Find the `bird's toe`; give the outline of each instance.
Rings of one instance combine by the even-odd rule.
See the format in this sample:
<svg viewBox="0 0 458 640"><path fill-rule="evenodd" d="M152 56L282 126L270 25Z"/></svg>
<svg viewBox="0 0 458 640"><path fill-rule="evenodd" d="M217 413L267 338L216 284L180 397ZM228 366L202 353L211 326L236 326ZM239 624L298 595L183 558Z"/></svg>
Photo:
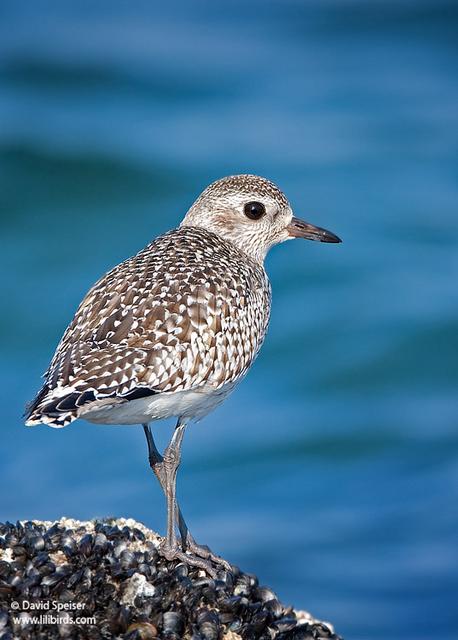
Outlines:
<svg viewBox="0 0 458 640"><path fill-rule="evenodd" d="M210 557L205 558L187 550L184 552L178 544L174 547L171 547L164 542L159 548L160 554L169 561L177 560L186 564L192 567L196 567L205 571L210 577L215 578L217 575L217 571L213 565Z"/></svg>
<svg viewBox="0 0 458 640"><path fill-rule="evenodd" d="M207 545L201 545L197 543L192 536L188 533L186 544L186 551L187 551L200 558L207 560L216 565L223 568L228 571L233 571L233 567L228 561L221 557L213 553Z"/></svg>

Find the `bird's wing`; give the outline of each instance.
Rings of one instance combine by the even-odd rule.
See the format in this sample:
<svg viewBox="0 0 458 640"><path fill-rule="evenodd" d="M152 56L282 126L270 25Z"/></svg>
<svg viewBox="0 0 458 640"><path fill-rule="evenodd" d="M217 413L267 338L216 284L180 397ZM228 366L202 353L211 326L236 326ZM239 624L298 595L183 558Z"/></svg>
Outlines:
<svg viewBox="0 0 458 640"><path fill-rule="evenodd" d="M89 402L111 398L124 401L155 393L171 392L197 388L208 383L216 389L240 377L250 365L260 346L258 337L264 333L268 317L268 301L262 287L256 288L220 266L219 262L209 266L207 258L204 268L198 255L185 250L181 256L174 245L175 264L164 264L164 251L145 250L115 268L95 284L83 300L59 345L48 370L44 387L28 413L44 414L51 403L55 411L76 411Z"/></svg>

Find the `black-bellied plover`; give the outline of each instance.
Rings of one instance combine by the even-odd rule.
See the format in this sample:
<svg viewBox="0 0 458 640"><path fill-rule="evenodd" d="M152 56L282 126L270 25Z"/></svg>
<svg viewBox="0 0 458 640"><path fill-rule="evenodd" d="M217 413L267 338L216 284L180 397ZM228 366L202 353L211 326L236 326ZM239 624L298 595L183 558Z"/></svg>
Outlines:
<svg viewBox="0 0 458 640"><path fill-rule="evenodd" d="M267 179L252 175L238 175L220 179L206 188L189 210L179 227L155 239L136 255L117 266L100 279L86 295L61 340L45 376L45 383L27 411L27 425L46 424L53 427L63 427L79 417L100 424L142 424L146 435L150 464L164 491L167 503L167 533L161 550L168 559L179 559L212 571L211 561L221 561L204 546L197 545L187 528L176 499L176 478L182 441L187 423L203 417L220 404L243 378L257 355L265 337L270 315L271 289L263 264L267 252L274 245L294 237L334 243L341 241L334 234L294 217L289 203L282 191ZM156 448L149 422L171 417L178 419L172 438L162 457ZM182 540L177 539L176 525Z"/></svg>

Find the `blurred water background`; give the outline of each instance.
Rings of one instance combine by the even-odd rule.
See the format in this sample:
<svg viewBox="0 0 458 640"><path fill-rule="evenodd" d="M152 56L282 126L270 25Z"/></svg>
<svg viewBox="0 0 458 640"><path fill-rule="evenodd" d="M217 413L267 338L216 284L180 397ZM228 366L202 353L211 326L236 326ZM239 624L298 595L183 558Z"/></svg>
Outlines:
<svg viewBox="0 0 458 640"><path fill-rule="evenodd" d="M439 1L356 2L351 0L192 2L19 2L4 0L0 6L0 162L2 309L0 318L2 419L0 519L129 516L163 532L166 517L162 497L148 466L141 427L104 427L78 422L62 430L22 427L22 407L34 395L57 342L85 291L101 274L179 222L190 203L209 182L228 173L252 172L270 177L286 191L297 214L344 237L340 246L295 241L274 249L266 262L275 293L270 333L258 361L243 384L219 410L187 431L179 480L180 500L195 537L277 590L282 599L332 621L341 634L354 639L456 639L458 590L457 509L458 480L457 383L458 179L457 3ZM171 425L156 424L155 431L162 446L170 434Z"/></svg>

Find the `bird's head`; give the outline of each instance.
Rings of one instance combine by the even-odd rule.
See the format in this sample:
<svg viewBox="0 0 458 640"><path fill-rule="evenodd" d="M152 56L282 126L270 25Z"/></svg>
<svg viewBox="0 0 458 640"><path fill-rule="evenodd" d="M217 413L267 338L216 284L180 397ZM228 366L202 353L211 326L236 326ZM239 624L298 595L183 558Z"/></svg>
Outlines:
<svg viewBox="0 0 458 640"><path fill-rule="evenodd" d="M200 227L212 232L233 243L244 252L256 260L262 263L269 249L276 244L292 238L302 238L324 242L336 243L341 241L337 236L326 230L294 217L291 207L286 197L278 187L267 179L253 175L236 175L220 179L208 186L190 208L181 224L183 226Z"/></svg>

